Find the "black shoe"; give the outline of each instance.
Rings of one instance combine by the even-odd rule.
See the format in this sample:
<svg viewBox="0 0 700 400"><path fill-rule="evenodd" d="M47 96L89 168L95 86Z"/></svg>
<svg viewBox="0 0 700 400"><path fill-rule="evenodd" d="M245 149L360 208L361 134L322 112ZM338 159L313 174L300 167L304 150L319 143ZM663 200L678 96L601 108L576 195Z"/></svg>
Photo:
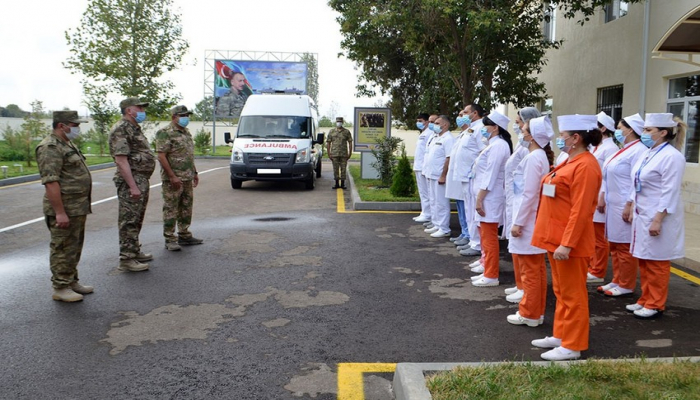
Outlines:
<svg viewBox="0 0 700 400"><path fill-rule="evenodd" d="M347 186L346 188L344 180L341 180L340 188L345 189L347 189Z"/></svg>
<svg viewBox="0 0 700 400"><path fill-rule="evenodd" d="M195 245L202 244L204 240L192 237L188 237L190 238L178 238L178 244L181 245Z"/></svg>

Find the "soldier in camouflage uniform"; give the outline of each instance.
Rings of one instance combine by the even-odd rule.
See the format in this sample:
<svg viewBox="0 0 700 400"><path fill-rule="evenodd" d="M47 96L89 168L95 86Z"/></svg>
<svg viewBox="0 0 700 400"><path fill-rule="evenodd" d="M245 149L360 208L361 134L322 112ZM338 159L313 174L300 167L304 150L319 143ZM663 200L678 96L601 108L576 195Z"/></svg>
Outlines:
<svg viewBox="0 0 700 400"><path fill-rule="evenodd" d="M140 252L139 234L141 230L149 197L149 179L155 168L155 157L149 146L148 140L143 133L139 124L146 119L145 107L149 104L133 97L119 102L123 118L112 127L109 136L110 155L114 158L117 170L113 179L117 188L119 205L119 214L118 219L120 254L119 270L136 272L148 270L149 266L146 262L153 259L152 255Z"/></svg>
<svg viewBox="0 0 700 400"><path fill-rule="evenodd" d="M94 287L79 284L77 267L83 247L86 217L91 211L91 175L85 163L85 159L77 147L72 144L71 140L77 138L80 133L79 124L87 121L79 119L77 111L58 111L53 113L53 132L40 142L36 149L36 156L42 183L45 187L45 195L43 201L43 209L47 226L51 234L50 253L50 267L54 292L52 298L59 301L74 302L82 300L84 294L93 293Z"/></svg>
<svg viewBox="0 0 700 400"><path fill-rule="evenodd" d="M163 213L165 248L171 251L177 251L181 249L180 245L190 245L201 244L203 241L192 236L189 230L192 218L193 200L193 188L197 186L199 181L198 174L194 162L194 145L192 137L189 131L186 127L189 123L189 117L192 113L184 106L176 106L171 109L171 122L166 128L159 130L156 134L156 149L161 167L163 206ZM175 235L176 224L178 229L178 236Z"/></svg>
<svg viewBox="0 0 700 400"><path fill-rule="evenodd" d="M243 91L245 83L245 76L240 72L234 72L230 80L230 91L223 96L218 98L216 106L215 115L220 117L233 118L239 118L243 107L247 99L247 95Z"/></svg>
<svg viewBox="0 0 700 400"><path fill-rule="evenodd" d="M336 189L340 188L347 189L345 185L347 162L352 152L352 146L353 138L351 133L343 125L344 119L341 117L336 117L336 128L330 130L326 138L327 146L327 151L332 162L335 184L332 188Z"/></svg>

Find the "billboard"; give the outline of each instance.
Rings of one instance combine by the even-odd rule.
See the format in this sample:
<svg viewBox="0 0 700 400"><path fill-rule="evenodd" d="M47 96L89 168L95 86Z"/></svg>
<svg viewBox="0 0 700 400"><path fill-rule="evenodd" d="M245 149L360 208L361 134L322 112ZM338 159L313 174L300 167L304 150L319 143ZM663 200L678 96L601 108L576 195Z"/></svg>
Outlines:
<svg viewBox="0 0 700 400"><path fill-rule="evenodd" d="M215 60L214 89L214 114L217 119L231 119L238 118L247 99L251 94L272 93L283 91L287 93L306 94L307 72L307 63L300 62L259 61L243 60Z"/></svg>
<svg viewBox="0 0 700 400"><path fill-rule="evenodd" d="M362 152L370 151L378 147L377 140L380 137L391 137L391 112L389 108L355 108L354 117L354 141L355 151Z"/></svg>

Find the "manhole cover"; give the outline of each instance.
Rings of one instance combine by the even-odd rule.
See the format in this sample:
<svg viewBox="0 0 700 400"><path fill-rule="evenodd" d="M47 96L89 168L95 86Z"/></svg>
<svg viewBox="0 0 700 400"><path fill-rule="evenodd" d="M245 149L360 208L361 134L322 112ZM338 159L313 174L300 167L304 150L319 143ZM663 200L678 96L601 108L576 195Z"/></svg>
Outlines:
<svg viewBox="0 0 700 400"><path fill-rule="evenodd" d="M265 222L275 222L292 220L292 218L282 217L267 217L265 218L260 218L254 219L254 221Z"/></svg>

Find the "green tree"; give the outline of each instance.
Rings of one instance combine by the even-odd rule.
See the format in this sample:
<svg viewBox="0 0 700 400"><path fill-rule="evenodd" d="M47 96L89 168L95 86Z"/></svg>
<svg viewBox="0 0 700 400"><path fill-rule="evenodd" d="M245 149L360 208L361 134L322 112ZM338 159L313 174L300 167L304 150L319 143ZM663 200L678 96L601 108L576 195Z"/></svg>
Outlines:
<svg viewBox="0 0 700 400"><path fill-rule="evenodd" d="M405 146L401 145L401 156L393 177L393 182L390 189L391 194L396 197L410 197L414 195L417 187L414 173L405 151Z"/></svg>
<svg viewBox="0 0 700 400"><path fill-rule="evenodd" d="M70 56L63 65L74 73L82 73L87 79L104 85L106 90L118 93L125 97L136 96L143 98L150 102L149 113L155 117L168 117L168 109L179 100L179 95L172 94L174 82L162 78L163 74L172 71L178 67L189 46L188 42L182 38L181 15L173 10L173 0L90 0L78 27L64 32L70 51Z"/></svg>
<svg viewBox="0 0 700 400"><path fill-rule="evenodd" d="M15 104L8 104L7 107L6 107L2 109L2 113L0 116L4 117L15 118L22 118L28 113L24 111L17 105Z"/></svg>
<svg viewBox="0 0 700 400"><path fill-rule="evenodd" d="M38 100L31 103L32 111L24 116L24 122L21 126L20 130L15 131L7 128L4 133L6 143L14 153L21 154L28 167L32 166L31 162L35 159L35 154L36 141L51 133L51 129L41 120L45 113L42 102Z"/></svg>
<svg viewBox="0 0 700 400"><path fill-rule="evenodd" d="M307 94L313 99L317 109L318 109L319 105L318 100L319 86L318 79L318 66L315 54L307 53L303 53L300 60L307 63Z"/></svg>
<svg viewBox="0 0 700 400"><path fill-rule="evenodd" d="M195 135L193 139L195 147L201 154L205 154L209 151L211 143L211 133L203 128L200 128Z"/></svg>
<svg viewBox="0 0 700 400"><path fill-rule="evenodd" d="M94 128L86 134L86 138L97 144L100 156L106 154L106 149L108 145L108 134L111 126L119 117L120 113L115 105L107 99L108 92L106 87L93 85L87 82L83 82L83 86L85 98L84 104L87 106L92 118L94 122Z"/></svg>
<svg viewBox="0 0 700 400"><path fill-rule="evenodd" d="M208 96L196 103L194 109L193 120L197 120L206 122L208 121L212 121L213 109L213 104L214 96Z"/></svg>
<svg viewBox="0 0 700 400"><path fill-rule="evenodd" d="M396 164L396 153L403 140L396 137L392 137L380 136L375 142L379 145L370 151L377 160L373 162L370 165L375 168L379 173L381 182L384 187L390 187L392 183L394 171Z"/></svg>
<svg viewBox="0 0 700 400"><path fill-rule="evenodd" d="M334 123L328 116L324 116L320 118L319 123L319 127L327 128L328 127L334 127Z"/></svg>

